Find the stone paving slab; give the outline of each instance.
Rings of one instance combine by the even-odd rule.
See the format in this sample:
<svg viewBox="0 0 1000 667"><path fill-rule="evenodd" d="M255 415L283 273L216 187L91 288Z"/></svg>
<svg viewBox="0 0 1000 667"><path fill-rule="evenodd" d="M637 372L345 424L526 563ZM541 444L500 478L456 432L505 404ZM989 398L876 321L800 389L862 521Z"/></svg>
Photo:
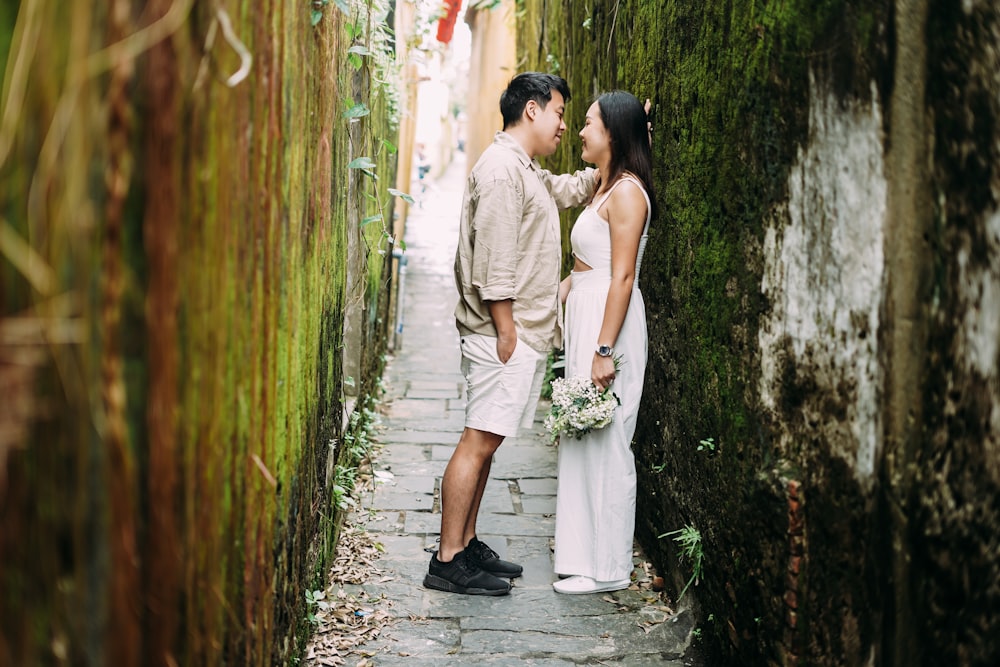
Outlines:
<svg viewBox="0 0 1000 667"><path fill-rule="evenodd" d="M407 381L411 389L415 391L422 391L427 390L431 391L450 390L458 390L460 396L463 392L465 384L464 378L454 382L448 381L411 378Z"/></svg>
<svg viewBox="0 0 1000 667"><path fill-rule="evenodd" d="M496 479L507 480L525 477L535 477L547 475L554 477L556 473L556 463L554 459L550 460L536 458L532 459L505 461L495 461L491 470L491 478Z"/></svg>
<svg viewBox="0 0 1000 667"><path fill-rule="evenodd" d="M403 429L413 431L430 431L453 430L456 436L454 441L457 442L457 437L464 427L464 412L456 411L442 411L442 415L438 418L420 417L390 417L382 420L386 427L390 429Z"/></svg>
<svg viewBox="0 0 1000 667"><path fill-rule="evenodd" d="M530 497L526 496L521 499L522 506L524 514L535 514L554 515L556 507L556 496L534 496Z"/></svg>
<svg viewBox="0 0 1000 667"><path fill-rule="evenodd" d="M380 466L384 469L391 472L398 477L407 475L440 477L444 472L447 462L446 460L430 461L432 460L418 460L416 461L406 461Z"/></svg>
<svg viewBox="0 0 1000 667"><path fill-rule="evenodd" d="M456 443L437 445L432 446L430 456L431 460L442 460L447 462L450 458L456 447L458 438L456 436Z"/></svg>
<svg viewBox="0 0 1000 667"><path fill-rule="evenodd" d="M547 406L540 402L532 427L505 442L495 456L479 516L479 535L506 559L521 563L526 568L509 595L498 597L463 596L425 589L421 584L440 530L439 481L464 427L464 382L461 374L459 344L452 314L456 297L451 273L457 229L463 171L455 166L438 182L440 189L433 201L411 212L406 231L408 266L402 341L389 360L384 377L387 385L374 467L393 474L363 498L355 517L384 549L371 582L344 588L350 595L362 592L386 607L392 619L377 638L361 648L376 666L493 667L601 665L687 667L698 662L688 657L693 621L686 611L669 617L658 595L648 590L629 590L595 595L565 596L553 591L552 537L554 533L557 448L550 443L542 425Z"/></svg>
<svg viewBox="0 0 1000 667"><path fill-rule="evenodd" d="M491 531L513 536L550 536L554 534L554 518L533 516L499 514L495 513L490 515L488 521L484 521L481 513L480 525ZM440 527L440 514L433 514L422 512L408 512L405 528L406 532L421 534L438 534Z"/></svg>
<svg viewBox="0 0 1000 667"><path fill-rule="evenodd" d="M372 649L380 648L380 644L387 646L391 646L391 650L401 657L414 658L422 655L433 656L445 655L449 652L460 647L462 635L459 620L453 619L423 619L410 624L406 633L389 634L379 642L374 642L367 648ZM380 655L379 664L387 664L382 661Z"/></svg>
<svg viewBox="0 0 1000 667"><path fill-rule="evenodd" d="M557 486L555 478L548 477L542 478L520 478L518 481L522 494L531 495L555 495L557 491Z"/></svg>
<svg viewBox="0 0 1000 667"><path fill-rule="evenodd" d="M486 492L481 503L480 513L515 515L515 508L511 496L504 488L503 492L497 493ZM498 483L492 486L500 486Z"/></svg>
<svg viewBox="0 0 1000 667"><path fill-rule="evenodd" d="M450 399L412 399L408 397L393 401L391 412L394 419L398 417L416 419L448 419L449 415L448 403Z"/></svg>
<svg viewBox="0 0 1000 667"><path fill-rule="evenodd" d="M380 511L390 510L421 511L428 512L432 510L434 502L433 492L429 493L418 493L404 490L396 491L381 490L376 496L374 503L369 506Z"/></svg>
<svg viewBox="0 0 1000 667"><path fill-rule="evenodd" d="M567 635L554 632L544 632L528 630L515 632L503 630L468 630L462 629L462 650L474 654L493 654L497 653L512 654L523 657L529 656L536 657L561 656L570 655L601 659L613 656L616 652L613 639L607 636Z"/></svg>
<svg viewBox="0 0 1000 667"><path fill-rule="evenodd" d="M448 389L409 389L406 393L407 399L420 399L424 400L433 399L443 399L456 401L461 400L461 395L458 389L453 387Z"/></svg>
<svg viewBox="0 0 1000 667"><path fill-rule="evenodd" d="M394 655L388 654L379 658L377 664L389 667L398 665L405 667L467 667L473 664L488 667L520 667L525 666L550 667L574 667L580 663L557 658L526 658L515 656L499 655L484 655L472 656L464 653L460 656L443 656L402 653ZM668 667L672 667L671 663L662 663ZM390 643L389 650L395 650Z"/></svg>
<svg viewBox="0 0 1000 667"><path fill-rule="evenodd" d="M446 389L457 386L463 393L459 395L464 396L465 379L460 370L460 356L450 357L433 363L428 363L426 368L417 373L413 360L409 360L405 370L401 371L396 367L387 367L383 375L383 379L387 386L385 398L390 401L405 395L412 388L418 391L425 388L430 389ZM396 358L407 357L406 350L401 350L396 353ZM449 366L445 370L445 364L454 363L454 366ZM422 380L415 378L433 378L433 380ZM457 337L454 343L458 344Z"/></svg>
<svg viewBox="0 0 1000 667"><path fill-rule="evenodd" d="M400 475L399 477L395 477L390 481L380 486L379 488L388 492L406 491L416 493L433 493L438 476L428 476Z"/></svg>
<svg viewBox="0 0 1000 667"><path fill-rule="evenodd" d="M424 445L428 443L456 445L462 430L430 431L402 430L397 428L390 431L383 431L377 437L379 442L385 444L417 444ZM395 448L389 451L390 457Z"/></svg>
<svg viewBox="0 0 1000 667"><path fill-rule="evenodd" d="M602 615L614 610L614 606L604 601L598 595L578 596L559 596L550 588L522 588L515 579L514 587L509 595L492 598L458 595L437 591L427 590L424 600L425 615L436 618L454 617L471 618L488 614L495 619L526 614L530 614L537 626L548 624L553 618L575 615Z"/></svg>
<svg viewBox="0 0 1000 667"><path fill-rule="evenodd" d="M425 462L430 460L431 446L426 443L392 443L392 447L386 447L377 455L381 468L391 468L391 465L403 463Z"/></svg>

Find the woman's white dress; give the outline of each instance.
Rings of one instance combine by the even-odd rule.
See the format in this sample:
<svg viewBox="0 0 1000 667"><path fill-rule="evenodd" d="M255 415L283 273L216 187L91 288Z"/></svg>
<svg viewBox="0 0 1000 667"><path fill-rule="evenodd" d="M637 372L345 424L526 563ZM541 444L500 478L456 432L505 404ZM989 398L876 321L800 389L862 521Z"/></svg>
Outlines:
<svg viewBox="0 0 1000 667"><path fill-rule="evenodd" d="M597 212L612 190L627 179L639 185L647 201L647 217L637 256L635 278L627 313L614 347L614 356L622 358L611 388L621 401L611 424L577 439L564 436L560 438L558 454L558 478L554 562L555 572L562 575L583 575L599 581L616 581L629 578L633 568L632 555L636 494L636 471L631 447L642 390L647 356L647 330L643 298L639 290L639 270L648 230L651 209L648 196L638 179L626 176L580 215L571 232L572 253L593 270L572 273L571 287L566 304L566 376L590 377L611 279L611 245L609 224Z"/></svg>

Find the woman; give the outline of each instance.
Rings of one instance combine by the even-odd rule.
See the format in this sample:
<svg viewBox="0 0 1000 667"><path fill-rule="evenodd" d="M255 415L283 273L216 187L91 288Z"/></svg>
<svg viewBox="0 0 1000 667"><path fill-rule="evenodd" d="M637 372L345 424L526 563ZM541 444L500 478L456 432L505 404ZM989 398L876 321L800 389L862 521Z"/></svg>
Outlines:
<svg viewBox="0 0 1000 667"><path fill-rule="evenodd" d="M575 263L573 271L561 284L560 295L566 305L566 375L590 377L601 390L610 386L621 401L611 424L577 439L563 438L559 444L557 505L554 560L556 573L565 578L552 584L557 593L578 594L624 589L630 584L637 476L631 446L642 389L647 356L647 335L644 304L638 285L639 267L653 210L652 170L646 110L637 98L623 90L602 94L589 108L581 134L584 160L598 166L601 180L592 200L573 226L571 241Z"/></svg>

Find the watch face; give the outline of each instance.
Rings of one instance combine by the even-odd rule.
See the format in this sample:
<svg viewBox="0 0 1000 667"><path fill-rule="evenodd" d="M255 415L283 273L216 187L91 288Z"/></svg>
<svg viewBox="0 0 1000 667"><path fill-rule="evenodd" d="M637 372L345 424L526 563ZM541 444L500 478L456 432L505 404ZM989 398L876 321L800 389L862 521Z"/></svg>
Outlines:
<svg viewBox="0 0 1000 667"><path fill-rule="evenodd" d="M598 349L598 355L606 357L611 355L611 347L602 345Z"/></svg>

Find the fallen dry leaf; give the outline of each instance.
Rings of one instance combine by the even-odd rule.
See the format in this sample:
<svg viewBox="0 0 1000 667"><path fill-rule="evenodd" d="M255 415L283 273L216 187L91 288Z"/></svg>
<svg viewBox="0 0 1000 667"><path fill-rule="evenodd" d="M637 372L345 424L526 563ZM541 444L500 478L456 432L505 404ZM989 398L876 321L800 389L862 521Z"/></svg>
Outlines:
<svg viewBox="0 0 1000 667"><path fill-rule="evenodd" d="M393 604L383 596L372 599L366 591L349 592L343 587L363 584L377 579L383 582L392 579L385 576L376 563L384 549L364 528L349 523L352 517L347 517L339 539L334 562L329 571L330 584L325 593L328 608L312 610L316 619L304 662L307 667L338 667L348 664L347 657L357 667L368 667L374 664L370 658L377 653L360 647L381 635L383 628L394 620L386 609Z"/></svg>

